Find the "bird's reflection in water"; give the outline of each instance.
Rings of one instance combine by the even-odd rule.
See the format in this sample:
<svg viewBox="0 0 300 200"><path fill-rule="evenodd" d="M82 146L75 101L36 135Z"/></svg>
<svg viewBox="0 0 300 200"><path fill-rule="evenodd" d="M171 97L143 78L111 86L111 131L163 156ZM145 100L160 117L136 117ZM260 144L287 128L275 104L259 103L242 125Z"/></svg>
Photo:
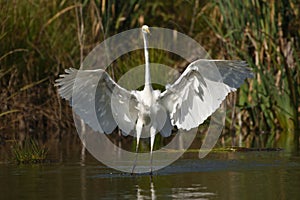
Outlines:
<svg viewBox="0 0 300 200"><path fill-rule="evenodd" d="M166 189L167 193L163 192L163 195L159 197L163 197L169 199L210 199L215 197L216 195L215 193L209 192L207 191L207 187L204 186L200 184L193 184L189 187L175 187ZM146 188L142 188L142 184L140 185L138 184L136 185L137 189L137 199L140 200L149 199L154 200L158 198L157 191L153 181L151 181L150 184L150 188L144 189Z"/></svg>
<svg viewBox="0 0 300 200"><path fill-rule="evenodd" d="M156 198L157 200L156 195L154 184L152 180L150 182L150 188L151 189L147 190L142 189L140 185L138 184L136 185L137 189L137 200L141 200L148 199L155 200ZM150 195L149 193L150 190Z"/></svg>
<svg viewBox="0 0 300 200"><path fill-rule="evenodd" d="M216 195L215 193L209 192L207 191L207 187L204 186L199 184L193 184L189 187L181 187L173 188L171 189L171 193L169 197L171 197L171 199L210 199Z"/></svg>
<svg viewBox="0 0 300 200"><path fill-rule="evenodd" d="M153 199L151 200L156 199L155 191L153 182L150 183L151 199Z"/></svg>

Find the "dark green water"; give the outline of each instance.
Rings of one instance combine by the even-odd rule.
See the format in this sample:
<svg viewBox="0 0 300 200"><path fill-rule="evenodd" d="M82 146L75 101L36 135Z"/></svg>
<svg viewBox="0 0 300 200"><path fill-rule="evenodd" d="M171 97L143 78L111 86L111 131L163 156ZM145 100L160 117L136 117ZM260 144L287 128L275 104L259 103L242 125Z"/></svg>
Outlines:
<svg viewBox="0 0 300 200"><path fill-rule="evenodd" d="M83 162L80 156L80 152L71 152L72 158L61 155L61 161L56 163L37 165L28 165L0 164L0 199L187 199L283 199L300 199L300 155L292 155L285 152L242 152L220 153L211 153L205 158L201 160L197 158L197 153L187 153L179 160L168 167L154 173L152 181L148 175L139 175L133 176L116 171L104 166L88 154Z"/></svg>

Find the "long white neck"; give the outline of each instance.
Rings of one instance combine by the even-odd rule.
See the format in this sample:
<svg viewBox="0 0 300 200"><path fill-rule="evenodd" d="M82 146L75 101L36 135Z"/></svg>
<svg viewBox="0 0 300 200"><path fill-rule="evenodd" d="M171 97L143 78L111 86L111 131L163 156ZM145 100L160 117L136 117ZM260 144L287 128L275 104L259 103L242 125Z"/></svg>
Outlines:
<svg viewBox="0 0 300 200"><path fill-rule="evenodd" d="M145 62L145 88L143 89L148 89L152 90L151 82L150 71L149 61L148 44L148 38L147 33L144 33L143 31L144 46Z"/></svg>

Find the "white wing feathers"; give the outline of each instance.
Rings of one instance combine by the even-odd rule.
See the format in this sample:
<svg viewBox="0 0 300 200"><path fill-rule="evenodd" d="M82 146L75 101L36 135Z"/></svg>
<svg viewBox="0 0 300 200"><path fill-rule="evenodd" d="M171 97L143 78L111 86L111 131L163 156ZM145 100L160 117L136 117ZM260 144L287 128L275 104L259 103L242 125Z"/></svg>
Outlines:
<svg viewBox="0 0 300 200"><path fill-rule="evenodd" d="M238 88L243 84L245 79L248 78L253 78L254 76L250 68L247 67L248 64L244 61L232 60L214 60L213 62L215 63L221 75L223 83L229 86L229 87L237 89Z"/></svg>
<svg viewBox="0 0 300 200"><path fill-rule="evenodd" d="M58 80L56 80L56 86L59 86L58 93L67 100L69 100L76 114L80 116L90 127L97 131L109 134L116 128L117 124L123 132L123 134L127 134L134 129L137 116L137 111L135 108L137 104L135 96L125 89L121 87L111 79L109 75L105 71L100 69L96 70L79 70L71 68L65 70L66 74L62 74ZM113 101L113 106L110 105Z"/></svg>
<svg viewBox="0 0 300 200"><path fill-rule="evenodd" d="M229 92L234 91L243 83L246 78L252 78L253 75L250 69L246 67L246 62L242 61L216 60L210 60L200 59L190 64L180 77L171 85L167 87L165 91L159 95L157 102L153 108L158 110L152 113L157 115L152 117L153 121L153 125L159 127L161 134L165 137L170 136L173 125L180 129L189 130L198 126L202 123L218 108ZM70 101L74 111L78 115L94 130L109 134L118 126L122 131L122 133L126 135L135 130L138 113L137 106L139 102L134 90L130 92L120 86L103 70L78 70L71 68L65 70L66 74L60 75L60 77L56 82L56 86L59 86L59 94L64 98ZM167 116L162 115L160 111L163 106L167 112Z"/></svg>
<svg viewBox="0 0 300 200"><path fill-rule="evenodd" d="M189 65L187 68L179 78L161 94L160 98L161 104L165 106L169 113L172 125L185 130L189 130L198 126L214 112L218 108L229 92L234 91L242 84L245 78L253 76L249 68L245 68L246 64L244 61L210 60L197 60Z"/></svg>

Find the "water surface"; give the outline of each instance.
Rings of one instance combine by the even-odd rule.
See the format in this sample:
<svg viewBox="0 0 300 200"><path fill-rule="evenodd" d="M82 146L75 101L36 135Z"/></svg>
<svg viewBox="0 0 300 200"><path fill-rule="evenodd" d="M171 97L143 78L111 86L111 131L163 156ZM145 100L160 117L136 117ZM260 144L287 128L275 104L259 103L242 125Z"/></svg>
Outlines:
<svg viewBox="0 0 300 200"><path fill-rule="evenodd" d="M65 156L62 154L58 162L38 165L19 165L3 163L0 164L0 199L187 199L283 199L299 199L300 173L300 159L299 155L294 155L284 152L241 152L211 153L205 158L201 160L197 158L198 153L187 153L180 159L169 166L159 171L155 172L152 179L147 175L133 175L122 173L106 167L93 158L87 153L84 159L81 156L79 151L76 151L68 153L74 156Z"/></svg>

